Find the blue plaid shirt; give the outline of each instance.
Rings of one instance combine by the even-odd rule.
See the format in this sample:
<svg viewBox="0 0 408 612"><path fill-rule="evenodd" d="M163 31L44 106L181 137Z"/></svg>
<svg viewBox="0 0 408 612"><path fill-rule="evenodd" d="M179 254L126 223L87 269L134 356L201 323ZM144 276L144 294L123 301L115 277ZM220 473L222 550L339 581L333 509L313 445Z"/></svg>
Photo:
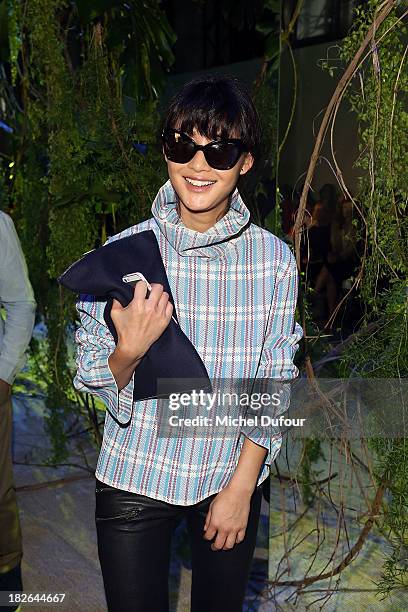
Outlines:
<svg viewBox="0 0 408 612"><path fill-rule="evenodd" d="M270 232L248 222L250 214L237 190L232 194L230 208L225 216L206 232L201 233L185 228L176 211L177 196L169 180L159 191L152 206L153 217L110 238L107 242L150 229L155 233L169 281L180 326L196 348L206 367L211 379L242 379L261 378L291 380L299 373L292 360L304 332L294 319L298 284L298 274L295 260L288 246ZM95 476L111 486L175 504L191 505L223 489L228 483L236 468L245 436L268 450L258 477L258 485L267 478L270 465L278 453L281 445L281 434L275 431L270 436L258 427L237 427L235 435L226 437L175 435L169 438L158 435L157 400L133 401L133 379L119 392L107 360L116 346L103 318L104 301L92 301L79 299L77 306L81 324L76 334L77 348L77 371L74 383L77 389L97 395L107 406L102 445Z"/></svg>

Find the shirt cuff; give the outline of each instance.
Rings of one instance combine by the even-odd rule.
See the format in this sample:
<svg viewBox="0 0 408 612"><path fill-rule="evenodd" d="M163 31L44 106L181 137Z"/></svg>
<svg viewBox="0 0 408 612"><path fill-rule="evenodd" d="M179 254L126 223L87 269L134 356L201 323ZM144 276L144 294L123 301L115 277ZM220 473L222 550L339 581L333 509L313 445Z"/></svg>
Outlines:
<svg viewBox="0 0 408 612"><path fill-rule="evenodd" d="M134 371L128 384L123 389L119 391L115 378L109 366L108 360L107 358L106 366L112 379L112 391L114 395L114 401L111 410L116 408L116 417L119 422L124 425L129 423L132 417L133 405L134 375Z"/></svg>
<svg viewBox="0 0 408 612"><path fill-rule="evenodd" d="M24 355L17 363L8 361L4 358L0 356L0 379L3 380L11 385L13 384L16 377L19 372L26 363L26 356Z"/></svg>
<svg viewBox="0 0 408 612"><path fill-rule="evenodd" d="M74 387L79 391L87 392L97 396L102 400L110 414L120 425L128 425L132 417L133 403L134 373L128 384L123 389L119 391L117 384L109 365L108 360L110 355L107 354L100 357L97 361L92 363L92 376L87 376L86 368L82 367L81 371L78 371L74 379Z"/></svg>
<svg viewBox="0 0 408 612"><path fill-rule="evenodd" d="M270 466L279 453L282 443L282 435L280 431L276 431L270 434L266 435L265 430L258 427L254 427L251 429L243 427L241 431L242 435L248 438L253 442L265 448L268 451L263 462Z"/></svg>

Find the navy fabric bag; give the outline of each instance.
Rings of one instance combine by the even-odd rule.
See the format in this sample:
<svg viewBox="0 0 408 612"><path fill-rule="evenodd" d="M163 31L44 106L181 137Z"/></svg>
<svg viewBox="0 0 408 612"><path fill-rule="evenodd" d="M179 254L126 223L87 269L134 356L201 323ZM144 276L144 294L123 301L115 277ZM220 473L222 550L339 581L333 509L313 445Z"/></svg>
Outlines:
<svg viewBox="0 0 408 612"><path fill-rule="evenodd" d="M123 307L127 306L134 296L134 289L132 285L123 281L122 276L138 272L142 273L149 283L160 283L169 295L169 300L173 305L173 317L177 320L177 314L158 244L154 232L147 230L112 242L86 254L82 258L71 265L58 279L59 284L76 293L90 295L88 299L99 298L107 301L104 312L104 319L117 344L117 333L110 314L114 297ZM135 401L160 397L164 398L173 393L179 393L202 389L210 393L212 388L206 368L194 346L176 322L172 318L167 328L144 356L135 371L133 397ZM158 390L157 379L168 379L160 383Z"/></svg>

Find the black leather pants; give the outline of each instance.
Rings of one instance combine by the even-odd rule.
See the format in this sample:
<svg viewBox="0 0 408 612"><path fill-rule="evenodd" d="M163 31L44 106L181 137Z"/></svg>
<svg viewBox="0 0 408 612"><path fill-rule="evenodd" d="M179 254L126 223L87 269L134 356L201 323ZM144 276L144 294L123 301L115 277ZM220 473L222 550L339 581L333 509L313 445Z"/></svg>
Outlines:
<svg viewBox="0 0 408 612"><path fill-rule="evenodd" d="M203 529L208 508L215 494L191 506L175 505L111 487L96 480L96 522L99 556L109 612L167 612L169 608L168 586L172 532L180 520L186 516L191 546L192 579L191 612L241 612L255 546L262 496L262 485L257 487L252 496L249 518L244 540L229 550L211 551L211 542L203 538Z"/></svg>

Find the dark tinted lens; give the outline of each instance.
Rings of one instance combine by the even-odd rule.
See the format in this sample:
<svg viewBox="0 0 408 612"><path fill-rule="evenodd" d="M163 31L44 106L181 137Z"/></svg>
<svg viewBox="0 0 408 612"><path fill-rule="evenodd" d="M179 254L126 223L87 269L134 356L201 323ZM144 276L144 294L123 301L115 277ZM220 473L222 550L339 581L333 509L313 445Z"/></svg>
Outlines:
<svg viewBox="0 0 408 612"><path fill-rule="evenodd" d="M241 148L237 145L233 143L216 143L207 148L205 152L205 156L209 165L216 169L230 169L236 164L241 154Z"/></svg>
<svg viewBox="0 0 408 612"><path fill-rule="evenodd" d="M194 143L187 137L183 134L177 132L165 131L164 134L164 146L166 155L168 159L177 163L185 163L191 160L194 153Z"/></svg>

